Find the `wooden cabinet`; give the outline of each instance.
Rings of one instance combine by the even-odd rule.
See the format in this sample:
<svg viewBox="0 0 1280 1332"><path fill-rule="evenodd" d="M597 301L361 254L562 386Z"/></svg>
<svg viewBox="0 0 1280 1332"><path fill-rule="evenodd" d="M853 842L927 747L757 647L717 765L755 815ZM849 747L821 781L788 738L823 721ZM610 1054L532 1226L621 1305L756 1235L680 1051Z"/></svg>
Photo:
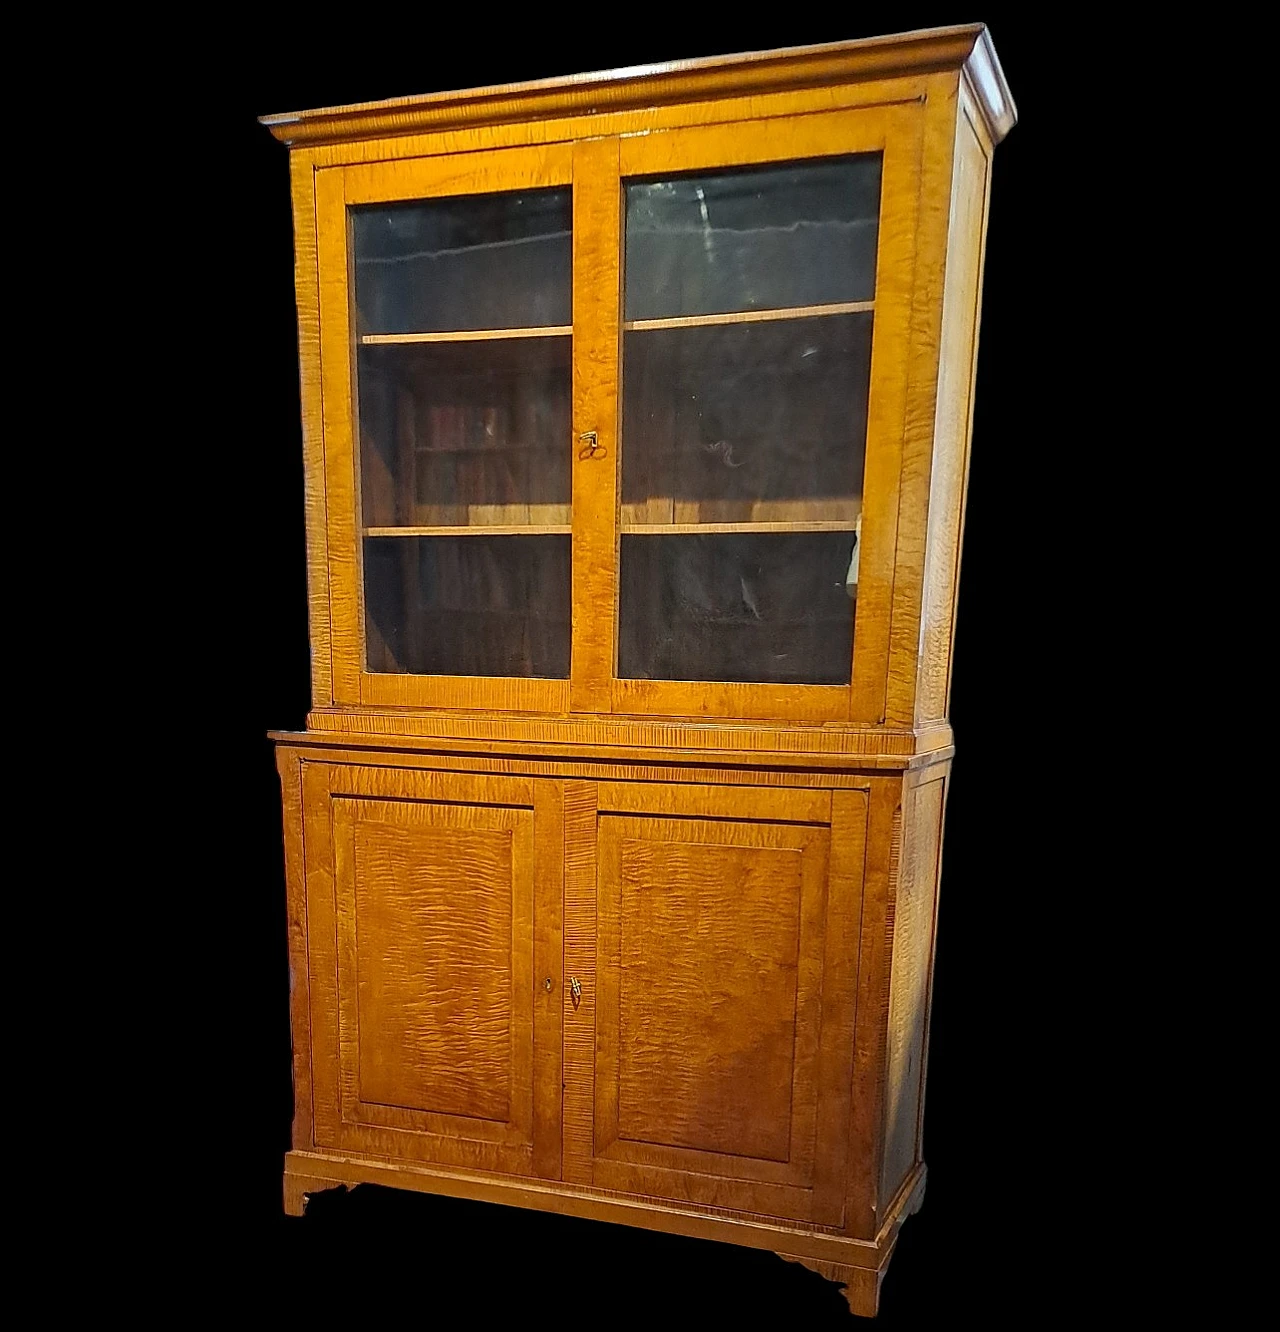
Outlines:
<svg viewBox="0 0 1280 1332"><path fill-rule="evenodd" d="M370 1180L768 1247L844 1283L853 1310L870 1314L901 1223L922 1198L921 1122L943 812L952 749L947 707L990 156L1014 112L985 30L966 28L265 118L292 150L314 698L305 732L275 735L285 798L296 1101L285 1205L299 1212L309 1191Z"/></svg>

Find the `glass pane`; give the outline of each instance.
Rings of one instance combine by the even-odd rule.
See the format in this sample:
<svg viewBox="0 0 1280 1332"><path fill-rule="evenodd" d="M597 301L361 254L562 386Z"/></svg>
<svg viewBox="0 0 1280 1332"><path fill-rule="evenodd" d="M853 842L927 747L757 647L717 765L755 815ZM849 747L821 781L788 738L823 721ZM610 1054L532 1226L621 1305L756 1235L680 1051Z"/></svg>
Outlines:
<svg viewBox="0 0 1280 1332"><path fill-rule="evenodd" d="M872 348L881 158L875 154L626 184L625 328L623 338L622 473L618 672L620 677L737 682L847 684L851 675Z"/></svg>
<svg viewBox="0 0 1280 1332"><path fill-rule="evenodd" d="M879 153L859 156L631 183L626 187L626 319L632 320L870 300L874 294L881 165Z"/></svg>
<svg viewBox="0 0 1280 1332"><path fill-rule="evenodd" d="M402 525L567 525L570 520L570 447L571 340L567 337L361 346L358 355L362 510L366 529Z"/></svg>
<svg viewBox="0 0 1280 1332"><path fill-rule="evenodd" d="M366 663L370 672L567 678L570 658L569 559L572 352L571 321L571 193L565 189L428 200L352 211L355 256L356 352Z"/></svg>
<svg viewBox="0 0 1280 1332"><path fill-rule="evenodd" d="M570 539L568 535L508 536L473 536L366 538L364 542L366 649L367 667L373 672L567 678L569 671L570 614Z"/></svg>
<svg viewBox="0 0 1280 1332"><path fill-rule="evenodd" d="M358 332L365 335L570 325L571 321L571 193L569 188L440 199L352 210Z"/></svg>
<svg viewBox="0 0 1280 1332"><path fill-rule="evenodd" d="M669 327L626 332L622 476L623 524L844 520L852 526L860 513L872 325L871 313L697 327Z"/></svg>
<svg viewBox="0 0 1280 1332"><path fill-rule="evenodd" d="M622 678L842 684L849 681L853 634L852 601L846 580L854 544L852 532L784 533L701 534L625 534L621 546L619 674Z"/></svg>

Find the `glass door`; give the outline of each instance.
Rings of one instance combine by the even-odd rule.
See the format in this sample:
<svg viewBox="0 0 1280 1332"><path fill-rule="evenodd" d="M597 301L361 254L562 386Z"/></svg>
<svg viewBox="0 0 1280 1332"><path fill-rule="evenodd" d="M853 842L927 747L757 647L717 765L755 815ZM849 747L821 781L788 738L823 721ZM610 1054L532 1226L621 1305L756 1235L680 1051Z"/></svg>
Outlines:
<svg viewBox="0 0 1280 1332"><path fill-rule="evenodd" d="M571 576L572 198L568 149L481 154L321 171L317 184L319 235L346 238L345 254L320 254L331 566L335 593L335 686L349 703L565 708L571 653Z"/></svg>
<svg viewBox="0 0 1280 1332"><path fill-rule="evenodd" d="M672 132L621 142L623 222L615 711L829 720L849 719L864 635L873 659L882 648L875 622L885 603L893 542L869 503L870 453L900 441L902 424L889 367L904 358L910 265L895 253L911 235L900 215L910 194L905 145L882 110ZM862 605L868 571L874 585L868 612ZM871 536L879 538L869 571L865 551ZM869 680L877 662L868 658L862 671Z"/></svg>

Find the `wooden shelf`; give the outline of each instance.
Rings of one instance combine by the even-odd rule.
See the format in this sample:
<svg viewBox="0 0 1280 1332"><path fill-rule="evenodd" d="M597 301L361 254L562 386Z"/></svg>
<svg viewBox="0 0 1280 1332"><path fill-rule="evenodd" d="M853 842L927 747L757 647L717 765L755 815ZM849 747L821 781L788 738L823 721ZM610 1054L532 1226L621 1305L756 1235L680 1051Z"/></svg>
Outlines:
<svg viewBox="0 0 1280 1332"><path fill-rule="evenodd" d="M505 525L467 524L463 525L366 527L362 530L365 537L422 537L445 536L506 536L529 535L571 535L571 525Z"/></svg>
<svg viewBox="0 0 1280 1332"><path fill-rule="evenodd" d="M641 331L668 328L697 327L791 320L874 311L874 300L783 308L625 321L622 328L626 331ZM533 327L388 334L363 334L358 338L362 345L403 345L424 343L465 342L572 336L572 325Z"/></svg>
<svg viewBox="0 0 1280 1332"><path fill-rule="evenodd" d="M854 532L855 523L847 521L792 521L726 522L650 524L623 521L621 531L626 534L673 535L712 534L731 534Z"/></svg>
<svg viewBox="0 0 1280 1332"><path fill-rule="evenodd" d="M358 341L363 345L395 345L429 343L460 343L480 341L572 336L572 325L515 328L391 334L362 334Z"/></svg>
<svg viewBox="0 0 1280 1332"><path fill-rule="evenodd" d="M469 444L443 447L434 445L429 441L424 444L415 444L415 451L418 457L444 457L464 454L515 455L535 453L554 454L570 448L564 441L538 442L526 444L497 444L493 443Z"/></svg>
<svg viewBox="0 0 1280 1332"><path fill-rule="evenodd" d="M625 321L623 325L624 331L643 331L670 328L696 327L791 320L874 311L874 301L863 301L762 310Z"/></svg>

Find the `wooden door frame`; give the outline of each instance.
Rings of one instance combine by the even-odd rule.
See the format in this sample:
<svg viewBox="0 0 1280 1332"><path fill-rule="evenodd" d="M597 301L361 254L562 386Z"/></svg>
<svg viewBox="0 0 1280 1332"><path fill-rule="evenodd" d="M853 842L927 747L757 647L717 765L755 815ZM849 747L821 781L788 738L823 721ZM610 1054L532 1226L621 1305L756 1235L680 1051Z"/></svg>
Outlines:
<svg viewBox="0 0 1280 1332"><path fill-rule="evenodd" d="M907 422L907 388L915 270L920 154L924 130L923 104L907 103L667 129L582 143L575 147L575 211L580 194L592 201L575 220L575 335L578 310L591 311L590 350L582 355L590 388L578 397L579 347L575 336L575 409L584 406L576 427L608 432L610 461L575 462L574 511L575 624L573 710L636 715L698 716L814 722L882 722L885 714L903 443ZM868 153L883 153L881 200L857 602L851 682L848 686L618 679L616 673L620 512L622 342L623 188L628 178ZM590 649L580 657L579 620L590 635ZM580 484L589 472L591 494ZM601 241L586 228L600 229Z"/></svg>
<svg viewBox="0 0 1280 1332"><path fill-rule="evenodd" d="M353 266L349 208L356 206L509 191L573 186L572 145L561 143L531 147L503 148L451 157L425 157L321 168L315 172L327 546L333 702L340 707L397 707L486 708L565 713L569 704L569 679L370 673L365 664L363 553L358 444L355 427L358 416Z"/></svg>

